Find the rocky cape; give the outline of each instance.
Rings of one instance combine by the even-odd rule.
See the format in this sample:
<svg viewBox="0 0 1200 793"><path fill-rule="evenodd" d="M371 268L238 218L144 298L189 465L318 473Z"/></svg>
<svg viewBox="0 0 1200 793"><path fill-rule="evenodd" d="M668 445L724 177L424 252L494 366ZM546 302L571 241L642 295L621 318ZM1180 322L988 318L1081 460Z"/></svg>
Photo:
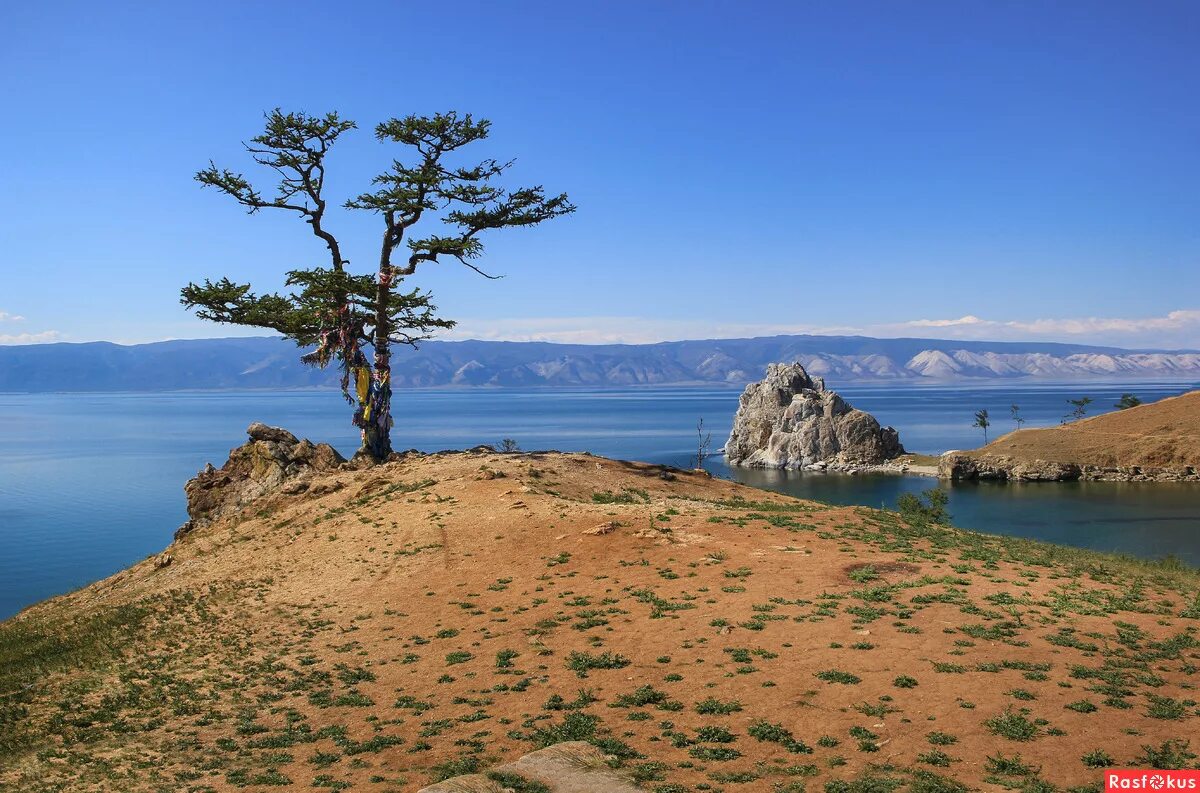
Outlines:
<svg viewBox="0 0 1200 793"><path fill-rule="evenodd" d="M854 472L886 466L904 453L897 431L891 427L884 427L870 414L854 408L835 392L827 389L823 379L811 377L800 363L770 364L764 380L747 386L740 398L731 434L725 446L726 460L731 466L823 470Z"/></svg>
<svg viewBox="0 0 1200 793"><path fill-rule="evenodd" d="M1058 426L1023 430L1010 433L977 450L947 452L939 459L939 477L954 480L1069 481L1127 481L1200 482L1200 391L1193 391L1124 410L1118 410Z"/></svg>
<svg viewBox="0 0 1200 793"><path fill-rule="evenodd" d="M347 464L347 460L329 444L301 440L285 429L254 422L247 429L249 441L230 451L229 458L221 468L216 468L210 463L185 485L188 520L174 533L177 540L197 528L206 526L221 517L235 513L258 498L276 491L293 494L307 491L312 474L334 470Z"/></svg>

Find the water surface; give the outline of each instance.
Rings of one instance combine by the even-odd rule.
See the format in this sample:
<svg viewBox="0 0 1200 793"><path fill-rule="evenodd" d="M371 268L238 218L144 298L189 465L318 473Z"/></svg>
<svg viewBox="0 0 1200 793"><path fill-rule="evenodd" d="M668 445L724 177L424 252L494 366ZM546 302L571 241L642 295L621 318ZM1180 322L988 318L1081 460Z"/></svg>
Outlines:
<svg viewBox="0 0 1200 793"><path fill-rule="evenodd" d="M254 420L287 427L297 435L330 442L348 456L358 443L340 395L327 391L221 393L0 395L0 619L42 598L86 584L164 548L186 516L182 484L207 462L221 465L231 448L245 441L244 428ZM630 388L626 389L433 390L400 392L396 399L395 447L433 451L515 438L524 449L556 449L687 466L696 446L696 421L703 417L718 449L729 432L739 391L720 388ZM950 506L956 525L1150 557L1173 554L1200 565L1200 486L1097 483L1030 485L962 484L951 488ZM897 427L909 450L928 453L979 445L983 436L970 426L975 409L988 408L998 433L1009 430L1009 405L1019 403L1028 426L1055 424L1067 410L1066 399L1089 394L1100 408L1109 406L1126 390L1148 401L1196 387L1189 382L1151 385L985 387L871 386L838 389L854 405ZM893 506L900 492L936 486L936 481L917 477L821 475L738 470L735 477L750 484L835 503ZM719 457L708 464L718 475L731 475Z"/></svg>

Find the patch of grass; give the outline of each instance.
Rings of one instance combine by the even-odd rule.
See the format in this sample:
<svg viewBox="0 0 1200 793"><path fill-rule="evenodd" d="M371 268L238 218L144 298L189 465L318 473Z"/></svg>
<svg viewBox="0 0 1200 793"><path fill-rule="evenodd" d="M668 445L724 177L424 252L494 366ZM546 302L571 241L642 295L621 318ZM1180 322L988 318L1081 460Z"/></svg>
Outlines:
<svg viewBox="0 0 1200 793"><path fill-rule="evenodd" d="M614 493L610 491L602 491L593 493L592 498L593 502L599 504L626 504L649 503L650 499L648 492L644 490L635 488L626 488L618 493Z"/></svg>
<svg viewBox="0 0 1200 793"><path fill-rule="evenodd" d="M133 643L149 616L149 610L139 605L123 605L53 622L43 619L9 620L0 626L0 691L5 693L0 699L0 752L13 751L33 741L25 706L38 696L47 672L71 668L85 668L93 672L104 668L128 645Z"/></svg>
<svg viewBox="0 0 1200 793"><path fill-rule="evenodd" d="M503 788L518 793L551 793L551 788L541 782L529 779L517 773L505 771L488 771L487 777L498 784Z"/></svg>
<svg viewBox="0 0 1200 793"><path fill-rule="evenodd" d="M825 670L814 674L816 677L826 682L843 684L844 685L853 685L861 683L861 678L854 674L839 670Z"/></svg>
<svg viewBox="0 0 1200 793"><path fill-rule="evenodd" d="M661 706L668 705L665 709L677 711L678 707L672 707L669 695L665 692L656 689L650 685L645 685L630 693L618 696L611 706L616 707L642 707L650 705Z"/></svg>
<svg viewBox="0 0 1200 793"><path fill-rule="evenodd" d="M737 712L742 711L742 704L735 700L724 702L712 697L710 697L694 705L695 712L704 715L726 715Z"/></svg>
<svg viewBox="0 0 1200 793"><path fill-rule="evenodd" d="M985 726L994 734L1016 741L1029 741L1035 739L1040 733L1040 727L1022 714L1007 708L1003 713L985 721Z"/></svg>
<svg viewBox="0 0 1200 793"><path fill-rule="evenodd" d="M1141 745L1142 753L1133 760L1132 767L1146 767L1163 770L1174 770L1191 768L1191 762L1197 759L1197 755L1189 750L1190 741L1182 739L1169 739L1158 746L1148 745Z"/></svg>
<svg viewBox="0 0 1200 793"><path fill-rule="evenodd" d="M731 747L721 746L695 746L689 749L689 755L697 759L704 761L726 762L734 760L741 757L741 753L737 750Z"/></svg>
<svg viewBox="0 0 1200 793"><path fill-rule="evenodd" d="M566 662L567 668L572 670L581 678L586 678L589 671L599 669L617 669L626 667L631 663L629 659L610 651L606 651L596 655L583 651L572 651Z"/></svg>
<svg viewBox="0 0 1200 793"><path fill-rule="evenodd" d="M731 743L736 740L736 736L726 728L719 726L703 726L697 730L697 741L708 743Z"/></svg>
<svg viewBox="0 0 1200 793"><path fill-rule="evenodd" d="M478 756L470 755L466 755L447 761L432 767L430 772L432 781L439 782L455 776L477 773L482 765L482 761Z"/></svg>
<svg viewBox="0 0 1200 793"><path fill-rule="evenodd" d="M1146 714L1151 718L1167 720L1173 720L1182 719L1187 713L1187 706L1184 702L1168 697L1148 694L1149 703Z"/></svg>
<svg viewBox="0 0 1200 793"><path fill-rule="evenodd" d="M931 750L931 751L923 753L917 755L917 761L939 767L949 767L953 759L947 754L939 750Z"/></svg>
<svg viewBox="0 0 1200 793"><path fill-rule="evenodd" d="M792 733L780 724L772 724L761 719L749 725L748 734L761 742L772 742L780 745L791 753L802 753L809 754L813 753L813 749L794 737Z"/></svg>
<svg viewBox="0 0 1200 793"><path fill-rule="evenodd" d="M1103 768L1112 767L1115 763L1113 757L1105 751L1100 749L1096 749L1081 756L1081 761L1087 768Z"/></svg>

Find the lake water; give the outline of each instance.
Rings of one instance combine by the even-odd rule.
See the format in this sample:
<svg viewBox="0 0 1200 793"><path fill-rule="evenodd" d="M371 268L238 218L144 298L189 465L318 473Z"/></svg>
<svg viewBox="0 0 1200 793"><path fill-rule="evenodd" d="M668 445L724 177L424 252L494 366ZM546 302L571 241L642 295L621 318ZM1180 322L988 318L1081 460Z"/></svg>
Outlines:
<svg viewBox="0 0 1200 793"><path fill-rule="evenodd" d="M338 394L326 391L216 393L0 395L0 620L32 602L94 581L164 548L186 516L182 484L208 461L220 466L254 419L286 427L299 436L330 442L348 456L357 447L357 433ZM633 388L594 390L431 390L399 392L395 401L394 446L429 451L516 439L524 449L555 449L686 466L696 444L695 421L703 417L718 449L727 437L740 391L720 388ZM1077 484L962 484L951 487L950 510L959 526L1152 557L1170 554L1200 565L1200 485L1081 483ZM898 428L909 451L932 453L980 445L982 435L970 426L976 409L987 408L994 420L993 436L1009 430L1009 405L1019 403L1028 426L1055 425L1066 411L1066 399L1088 394L1098 410L1109 409L1123 391L1135 391L1145 402L1198 387L1193 383L993 387L874 386L838 388L850 402ZM893 506L899 493L935 487L936 481L918 477L826 475L741 471L731 474L747 483L833 503ZM719 475L731 475L718 457L709 466Z"/></svg>

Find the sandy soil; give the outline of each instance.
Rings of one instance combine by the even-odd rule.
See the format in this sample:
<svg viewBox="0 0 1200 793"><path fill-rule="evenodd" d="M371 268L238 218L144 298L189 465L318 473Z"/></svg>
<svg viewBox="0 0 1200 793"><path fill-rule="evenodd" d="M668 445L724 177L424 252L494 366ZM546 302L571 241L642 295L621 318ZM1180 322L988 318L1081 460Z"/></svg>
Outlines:
<svg viewBox="0 0 1200 793"><path fill-rule="evenodd" d="M798 501L694 474L585 456L466 453L409 458L370 470L330 473L305 495L269 498L174 545L165 568L150 560L76 593L34 607L0 628L0 789L95 791L307 790L412 791L445 776L506 761L558 740L590 739L651 791L817 791L830 781L884 776L923 791L1024 785L1095 786L1104 764L1146 765L1146 748L1196 733L1200 579L1189 571L900 522L896 514Z"/></svg>

